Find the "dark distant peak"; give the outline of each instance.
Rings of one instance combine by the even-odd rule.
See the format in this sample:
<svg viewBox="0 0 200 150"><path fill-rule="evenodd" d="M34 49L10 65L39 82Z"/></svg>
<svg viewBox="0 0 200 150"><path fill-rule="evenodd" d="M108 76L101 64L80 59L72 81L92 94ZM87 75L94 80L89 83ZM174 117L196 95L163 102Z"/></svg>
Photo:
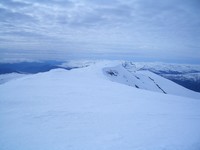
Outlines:
<svg viewBox="0 0 200 150"><path fill-rule="evenodd" d="M11 63L0 63L0 74L12 73L16 72L14 73L21 73L25 74L29 73L33 74L35 73L44 72L48 71L52 69L61 68L69 70L73 68L67 68L58 66L63 62L53 61L45 61L43 62L27 62Z"/></svg>

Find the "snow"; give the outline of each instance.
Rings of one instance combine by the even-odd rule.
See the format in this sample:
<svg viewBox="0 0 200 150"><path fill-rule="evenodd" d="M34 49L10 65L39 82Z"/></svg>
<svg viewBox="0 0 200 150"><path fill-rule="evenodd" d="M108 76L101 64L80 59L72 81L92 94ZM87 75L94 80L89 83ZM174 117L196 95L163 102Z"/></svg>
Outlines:
<svg viewBox="0 0 200 150"><path fill-rule="evenodd" d="M138 70L145 70L153 72L176 83L189 89L198 92L200 92L200 65L182 64L178 64L160 63L155 63L137 62L132 62L135 66L137 71Z"/></svg>
<svg viewBox="0 0 200 150"><path fill-rule="evenodd" d="M118 65L114 67L107 67L103 69L106 76L112 81L124 84L141 89L142 89L159 92L167 94L179 95L180 96L189 97L193 98L200 99L200 93L195 92L187 89L171 81L153 73L149 71L143 71L145 70L139 71L137 71L135 64L131 62L129 63L126 62L126 64L123 63Z"/></svg>
<svg viewBox="0 0 200 150"><path fill-rule="evenodd" d="M0 150L84 150L92 149L99 150L187 150L200 150L200 103L199 99L195 99L138 89L118 82L111 82L109 77L105 73L105 68L118 68L120 64L104 62L99 62L84 68L70 70L57 69L44 73L26 76L0 85ZM147 74L157 79L158 77L147 72L142 72L142 76Z"/></svg>
<svg viewBox="0 0 200 150"><path fill-rule="evenodd" d="M161 76L163 76L170 79L171 78L172 79L184 81L185 81L200 82L200 73L188 73L184 74L165 74Z"/></svg>
<svg viewBox="0 0 200 150"><path fill-rule="evenodd" d="M12 73L8 73L10 74L1 74L0 77L0 84L2 84L14 79L16 79L26 76L24 75L28 75L26 74Z"/></svg>
<svg viewBox="0 0 200 150"><path fill-rule="evenodd" d="M79 60L81 61L75 60L73 60L65 62L58 66L62 67L66 68L64 67L69 68L80 68L89 66L95 63L95 61Z"/></svg>
<svg viewBox="0 0 200 150"><path fill-rule="evenodd" d="M139 62L134 62L134 65L135 63L137 69L148 70L152 71L156 73L171 73L169 72L174 73L172 72L177 73L193 73L200 72L200 65L183 64L171 64L158 62L153 63Z"/></svg>

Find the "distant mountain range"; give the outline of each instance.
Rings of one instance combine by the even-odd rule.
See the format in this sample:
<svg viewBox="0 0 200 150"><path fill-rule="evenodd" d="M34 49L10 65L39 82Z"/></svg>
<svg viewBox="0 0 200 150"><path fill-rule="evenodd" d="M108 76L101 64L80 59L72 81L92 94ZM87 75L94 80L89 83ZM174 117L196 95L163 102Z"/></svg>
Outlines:
<svg viewBox="0 0 200 150"><path fill-rule="evenodd" d="M170 80L176 83L194 91L200 92L200 66L196 65L173 64L159 63L152 63L132 62L128 62L134 66L135 66L135 69L139 71L146 70L154 73ZM63 62L51 61L46 61L44 62L32 62L10 63L0 63L0 84L5 82L13 78L22 76L20 75L23 74L33 74L41 72L45 72L51 70L51 69L62 68L69 70L74 68L78 68L83 67L90 65L94 61L80 61L82 62L74 61ZM9 74L12 73L16 73L14 76L14 74L7 76L9 75L2 75L5 74Z"/></svg>
<svg viewBox="0 0 200 150"><path fill-rule="evenodd" d="M139 70L147 70L153 72L170 80L174 81L174 82L183 86L187 88L195 91L200 92L200 66L198 65L175 64L157 63L135 63L135 64Z"/></svg>

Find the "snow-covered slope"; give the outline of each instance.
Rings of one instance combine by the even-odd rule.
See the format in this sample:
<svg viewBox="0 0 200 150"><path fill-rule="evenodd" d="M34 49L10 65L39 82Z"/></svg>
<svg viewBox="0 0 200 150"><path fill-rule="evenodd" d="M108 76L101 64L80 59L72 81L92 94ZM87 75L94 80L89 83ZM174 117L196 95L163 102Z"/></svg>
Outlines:
<svg viewBox="0 0 200 150"><path fill-rule="evenodd" d="M8 73L10 74L1 74L0 77L0 84L2 84L14 79L16 79L26 76L26 74L12 73Z"/></svg>
<svg viewBox="0 0 200 150"><path fill-rule="evenodd" d="M148 63L134 62L134 63L136 66L137 70L147 70L155 73L161 76L171 80L175 82L180 85L197 92L200 92L200 65L182 64L175 64L157 63Z"/></svg>
<svg viewBox="0 0 200 150"><path fill-rule="evenodd" d="M0 85L0 150L84 150L161 150L165 149L170 150L199 150L200 146L200 132L199 128L200 124L200 101L196 99L186 98L162 93L143 90L115 82L111 82L105 72L109 68L116 68L117 64L107 64L107 62L102 62L83 68L70 70L58 69L43 73L28 76ZM145 76L145 72L142 72L142 76Z"/></svg>
<svg viewBox="0 0 200 150"><path fill-rule="evenodd" d="M187 89L171 81L153 73L148 71L140 70L142 71L137 71L137 69L134 63L130 62L125 62L123 63L118 65L114 67L108 67L103 69L105 73L108 77L110 79L113 81L128 85L134 87L147 90L159 92L166 94L172 94L176 95L183 96L200 99L200 93L195 92Z"/></svg>
<svg viewBox="0 0 200 150"><path fill-rule="evenodd" d="M58 67L69 68L80 68L87 67L93 64L96 64L94 63L98 61L93 61L81 60L77 61L79 60L73 60L75 61L72 60L70 61L68 61L63 63L57 66L60 66Z"/></svg>

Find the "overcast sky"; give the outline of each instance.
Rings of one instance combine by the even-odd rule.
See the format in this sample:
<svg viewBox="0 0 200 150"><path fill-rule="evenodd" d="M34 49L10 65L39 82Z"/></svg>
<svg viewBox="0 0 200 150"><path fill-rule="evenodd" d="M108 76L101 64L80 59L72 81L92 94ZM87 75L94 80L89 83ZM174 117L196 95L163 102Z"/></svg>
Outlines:
<svg viewBox="0 0 200 150"><path fill-rule="evenodd" d="M15 59L67 59L71 57L84 57L122 59L129 58L135 60L140 59L156 61L168 60L174 61L185 60L193 62L200 62L200 0L0 0L0 60Z"/></svg>

